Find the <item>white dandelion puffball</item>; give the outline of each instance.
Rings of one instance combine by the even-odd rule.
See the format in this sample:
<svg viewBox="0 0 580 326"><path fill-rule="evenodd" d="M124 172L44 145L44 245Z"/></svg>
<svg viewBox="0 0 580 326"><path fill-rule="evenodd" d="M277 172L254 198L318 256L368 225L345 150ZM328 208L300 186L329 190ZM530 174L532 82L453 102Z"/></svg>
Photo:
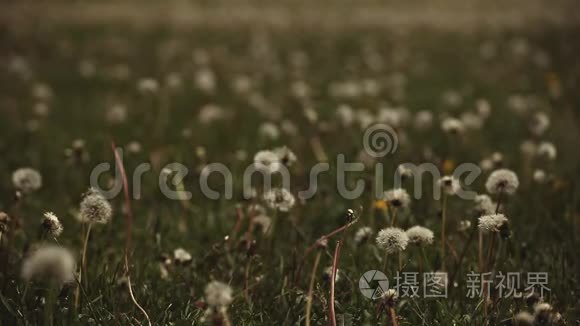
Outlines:
<svg viewBox="0 0 580 326"><path fill-rule="evenodd" d="M206 286L205 291L205 296L206 302L209 306L214 307L225 307L229 305L233 300L233 292L230 286L224 283L217 281L212 281Z"/></svg>
<svg viewBox="0 0 580 326"><path fill-rule="evenodd" d="M475 204L474 207L477 213L482 214L491 214L495 212L496 206L496 205L488 195L484 194L480 194L480 195L475 196L474 201Z"/></svg>
<svg viewBox="0 0 580 326"><path fill-rule="evenodd" d="M80 207L80 214L81 220L87 223L92 223L105 224L109 222L112 216L112 208L110 204L100 193L91 188L81 202Z"/></svg>
<svg viewBox="0 0 580 326"><path fill-rule="evenodd" d="M42 187L42 176L37 170L30 168L19 168L13 172L12 177L12 181L15 188L25 193L29 193L37 190Z"/></svg>
<svg viewBox="0 0 580 326"><path fill-rule="evenodd" d="M37 249L24 259L21 272L22 278L27 281L45 281L49 280L60 285L73 282L76 279L74 275L76 267L74 258L70 251L62 247L53 245L47 245Z"/></svg>
<svg viewBox="0 0 580 326"><path fill-rule="evenodd" d="M501 228L508 223L508 219L502 214L491 214L487 215L484 215L479 218L478 226L481 231L488 233L496 232L500 232Z"/></svg>
<svg viewBox="0 0 580 326"><path fill-rule="evenodd" d="M354 123L355 119L355 115L352 108L348 105L343 105L339 106L336 110L336 115L341 123L343 127L349 127Z"/></svg>
<svg viewBox="0 0 580 326"><path fill-rule="evenodd" d="M326 280L330 281L332 277L332 266L329 266L325 268L323 272L323 278ZM335 279L335 283L340 281L340 269L337 268L336 270Z"/></svg>
<svg viewBox="0 0 580 326"><path fill-rule="evenodd" d="M519 180L515 172L507 169L499 169L492 172L488 178L486 182L486 188L489 193L494 194L502 192L508 194L513 194L517 189L519 185Z"/></svg>
<svg viewBox="0 0 580 326"><path fill-rule="evenodd" d="M536 169L533 174L533 180L537 183L541 184L545 182L547 177L545 171L544 171L540 169Z"/></svg>
<svg viewBox="0 0 580 326"><path fill-rule="evenodd" d="M396 173L403 178L411 178L413 175L413 169L408 166L409 165L402 164L397 167Z"/></svg>
<svg viewBox="0 0 580 326"><path fill-rule="evenodd" d="M408 244L409 240L408 236L402 229L394 227L389 227L382 230L378 233L376 240L378 247L384 250L389 254L396 253L405 250Z"/></svg>
<svg viewBox="0 0 580 326"><path fill-rule="evenodd" d="M253 223L262 231L262 234L267 234L269 233L272 222L271 218L263 214L253 217L252 222Z"/></svg>
<svg viewBox="0 0 580 326"><path fill-rule="evenodd" d="M415 115L413 124L415 129L422 131L427 130L431 128L433 124L433 115L430 111L424 110L417 112L417 114Z"/></svg>
<svg viewBox="0 0 580 326"><path fill-rule="evenodd" d="M438 182L440 187L446 194L450 195L454 195L459 191L461 190L461 186L459 181L458 179L451 176L443 176Z"/></svg>
<svg viewBox="0 0 580 326"><path fill-rule="evenodd" d="M534 135L539 136L540 136L545 133L545 131L549 128L550 124L550 119L546 113L542 112L537 112L533 117L529 125L530 130Z"/></svg>
<svg viewBox="0 0 580 326"><path fill-rule="evenodd" d="M280 136L280 132L278 126L275 124L270 122L266 122L262 124L261 124L258 131L260 135L264 138L271 140L277 140Z"/></svg>
<svg viewBox="0 0 580 326"><path fill-rule="evenodd" d="M137 90L142 93L156 93L159 89L159 83L156 79L150 78L143 78L138 81L137 86Z"/></svg>
<svg viewBox="0 0 580 326"><path fill-rule="evenodd" d="M372 236L374 232L373 232L372 228L368 227L362 227L357 230L357 231L354 236L354 242L358 245L359 245L369 240Z"/></svg>
<svg viewBox="0 0 580 326"><path fill-rule="evenodd" d="M385 192L384 195L384 200L394 207L399 208L404 208L409 206L410 204L410 197L406 190L401 188L396 188L398 189L393 189Z"/></svg>
<svg viewBox="0 0 580 326"><path fill-rule="evenodd" d="M426 244L432 244L433 242L434 237L434 233L429 229L425 227L419 226L413 226L406 231L410 243L421 244L421 245Z"/></svg>
<svg viewBox="0 0 580 326"><path fill-rule="evenodd" d="M293 207L295 203L295 199L294 195L284 188L276 188L266 192L263 196L265 201L270 208L278 210L283 212L287 212Z"/></svg>
<svg viewBox="0 0 580 326"><path fill-rule="evenodd" d="M550 142L544 141L539 144L537 148L537 155L541 157L544 157L550 160L554 160L557 156L557 150L554 144Z"/></svg>
<svg viewBox="0 0 580 326"><path fill-rule="evenodd" d="M256 153L254 157L254 168L259 171L266 173L273 173L277 172L281 169L282 163L278 154L272 151L268 150L263 150Z"/></svg>
<svg viewBox="0 0 580 326"><path fill-rule="evenodd" d="M447 118L442 121L441 125L441 129L445 132L451 134L457 134L463 132L464 128L465 128L463 123L461 120L454 118Z"/></svg>
<svg viewBox="0 0 580 326"><path fill-rule="evenodd" d="M174 259L177 263L184 264L189 262L193 259L192 258L191 254L184 249L182 248L178 248L174 250Z"/></svg>
<svg viewBox="0 0 580 326"><path fill-rule="evenodd" d="M534 322L534 317L529 313L525 311L523 311L516 314L513 319L515 326L533 326Z"/></svg>
<svg viewBox="0 0 580 326"><path fill-rule="evenodd" d="M278 157L279 162L286 166L290 167L291 166L297 161L297 157L296 156L287 146L281 146L283 147L276 148L271 152L275 153Z"/></svg>
<svg viewBox="0 0 580 326"><path fill-rule="evenodd" d="M62 232L63 231L63 227L57 216L51 212L46 212L42 221L42 228L51 236L55 238L59 236Z"/></svg>

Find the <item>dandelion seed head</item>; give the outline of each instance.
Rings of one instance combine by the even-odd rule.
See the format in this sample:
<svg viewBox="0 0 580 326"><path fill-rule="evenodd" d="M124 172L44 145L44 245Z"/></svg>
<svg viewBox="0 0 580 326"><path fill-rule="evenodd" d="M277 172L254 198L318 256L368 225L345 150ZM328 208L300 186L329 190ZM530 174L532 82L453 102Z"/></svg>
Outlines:
<svg viewBox="0 0 580 326"><path fill-rule="evenodd" d="M421 110L415 115L413 124L415 129L419 130L420 131L424 131L430 129L433 125L433 114L429 111L425 110Z"/></svg>
<svg viewBox="0 0 580 326"><path fill-rule="evenodd" d="M288 167L292 166L297 160L297 158L295 154L288 147L284 146L283 146L273 150L272 152L276 154L279 162Z"/></svg>
<svg viewBox="0 0 580 326"><path fill-rule="evenodd" d="M487 158L483 158L479 164L480 168L484 171L491 171L489 170L493 169L494 165L492 160Z"/></svg>
<svg viewBox="0 0 580 326"><path fill-rule="evenodd" d="M496 204L492 201L491 197L485 194L475 195L474 201L475 205L474 206L475 211L479 214L485 214L485 215L494 213L496 208Z"/></svg>
<svg viewBox="0 0 580 326"><path fill-rule="evenodd" d="M459 222L457 230L460 232L464 232L471 228L471 221L469 220L463 220Z"/></svg>
<svg viewBox="0 0 580 326"><path fill-rule="evenodd" d="M106 112L105 119L109 124L120 124L126 121L128 114L126 106L125 106L121 104L115 104L108 108Z"/></svg>
<svg viewBox="0 0 580 326"><path fill-rule="evenodd" d="M502 214L490 214L488 215L484 215L479 217L479 221L478 226L480 230L487 233L496 232L500 232L503 227L508 224L508 219Z"/></svg>
<svg viewBox="0 0 580 326"><path fill-rule="evenodd" d="M142 93L150 93L148 94L156 93L159 89L159 82L156 80L152 78L143 78L138 81L137 86L138 91Z"/></svg>
<svg viewBox="0 0 580 326"><path fill-rule="evenodd" d="M327 281L330 281L332 276L332 266L329 266L325 268L323 272L323 279ZM335 283L339 282L340 278L340 269L337 268L336 270L335 279Z"/></svg>
<svg viewBox="0 0 580 326"><path fill-rule="evenodd" d="M349 105L345 105L343 104L338 107L336 111L336 116L337 114L338 119L343 127L349 127L354 123L355 119L355 114L353 110Z"/></svg>
<svg viewBox="0 0 580 326"><path fill-rule="evenodd" d="M178 248L176 249L175 249L173 254L174 258L175 261L180 264L184 264L188 263L192 261L192 257L190 253L184 249L182 248Z"/></svg>
<svg viewBox="0 0 580 326"><path fill-rule="evenodd" d="M9 215L4 212L1 212L0 210L0 233L5 232L7 232L10 224L10 219Z"/></svg>
<svg viewBox="0 0 580 326"><path fill-rule="evenodd" d="M470 112L466 112L461 115L460 120L466 129L477 130L481 129L483 125L483 119L477 114Z"/></svg>
<svg viewBox="0 0 580 326"><path fill-rule="evenodd" d="M544 157L550 160L554 160L556 158L557 154L557 150L554 144L550 142L544 141L539 144L537 148L537 155L541 157Z"/></svg>
<svg viewBox="0 0 580 326"><path fill-rule="evenodd" d="M499 169L492 172L488 178L486 182L486 189L490 194L494 194L502 192L508 194L512 194L516 191L519 186L519 180L515 172L507 169Z"/></svg>
<svg viewBox="0 0 580 326"><path fill-rule="evenodd" d="M477 113L481 118L486 119L490 116L491 112L491 107L488 101L484 99L478 99L475 104Z"/></svg>
<svg viewBox="0 0 580 326"><path fill-rule="evenodd" d="M75 261L73 256L69 250L59 246L49 245L45 245L35 250L24 259L21 272L22 278L27 281L53 281L61 286L66 283L72 283L75 279Z"/></svg>
<svg viewBox="0 0 580 326"><path fill-rule="evenodd" d="M92 223L105 224L109 222L112 216L112 208L109 202L97 191L93 189L90 189L81 202L80 207L80 213L81 221L88 223Z"/></svg>
<svg viewBox="0 0 580 326"><path fill-rule="evenodd" d="M405 250L408 244L409 240L408 236L402 229L394 227L389 227L380 231L377 236L376 240L378 247L384 250L389 254L396 253Z"/></svg>
<svg viewBox="0 0 580 326"><path fill-rule="evenodd" d="M45 212L44 215L42 222L42 226L45 231L52 237L56 238L57 237L62 233L63 229L63 227L57 216L54 213L50 212Z"/></svg>
<svg viewBox="0 0 580 326"><path fill-rule="evenodd" d="M215 308L219 308L226 307L232 303L233 299L233 292L232 288L228 285L224 283L217 281L212 281L206 286L205 291L205 295L206 303L210 306Z"/></svg>
<svg viewBox="0 0 580 326"><path fill-rule="evenodd" d="M410 243L413 243L423 245L433 244L434 234L430 229L420 226L413 226L406 231L406 233Z"/></svg>
<svg viewBox="0 0 580 326"><path fill-rule="evenodd" d="M413 169L408 166L404 164L402 164L397 167L397 173L403 178L411 178L413 175Z"/></svg>
<svg viewBox="0 0 580 326"><path fill-rule="evenodd" d="M446 194L450 195L454 195L459 191L461 190L461 186L459 180L452 176L443 176L438 182L440 187Z"/></svg>
<svg viewBox="0 0 580 326"><path fill-rule="evenodd" d="M267 234L269 233L272 222L271 218L263 214L253 217L253 223L261 230L263 234Z"/></svg>
<svg viewBox="0 0 580 326"><path fill-rule="evenodd" d="M356 232L354 236L354 242L358 245L360 245L364 243L369 240L372 236L374 232L373 232L372 228L368 227L360 227Z"/></svg>
<svg viewBox="0 0 580 326"><path fill-rule="evenodd" d="M42 187L42 176L37 170L30 168L19 168L13 172L12 176L12 180L14 187L24 193L30 193L39 189Z"/></svg>
<svg viewBox="0 0 580 326"><path fill-rule="evenodd" d="M529 313L525 311L522 311L518 313L513 318L515 326L533 326L534 322L534 317Z"/></svg>
<svg viewBox="0 0 580 326"><path fill-rule="evenodd" d="M263 137L264 138L271 140L277 140L280 136L280 132L278 126L271 122L266 122L262 124L261 124L258 131L259 135Z"/></svg>
<svg viewBox="0 0 580 326"><path fill-rule="evenodd" d="M263 150L256 153L254 157L254 166L256 170L268 173L273 173L277 172L281 169L282 163L280 162L280 158L278 154L273 151L267 150Z"/></svg>
<svg viewBox="0 0 580 326"><path fill-rule="evenodd" d="M276 188L266 192L263 196L265 201L270 208L278 210L284 212L288 212L295 204L295 199L294 195L284 188Z"/></svg>
<svg viewBox="0 0 580 326"><path fill-rule="evenodd" d="M441 129L445 132L449 134L458 134L464 131L465 127L462 121L458 119L448 117L443 120L441 124Z"/></svg>
<svg viewBox="0 0 580 326"><path fill-rule="evenodd" d="M530 130L534 135L539 136L540 136L545 133L545 131L549 128L550 124L550 119L546 113L542 112L537 112L532 118L532 119L529 126Z"/></svg>
<svg viewBox="0 0 580 326"><path fill-rule="evenodd" d="M401 188L397 188L385 192L384 195L384 200L394 207L397 208L405 208L409 206L410 204L410 197L406 190Z"/></svg>
<svg viewBox="0 0 580 326"><path fill-rule="evenodd" d="M536 169L533 174L533 179L536 183L541 184L545 182L546 180L546 172L540 169Z"/></svg>
<svg viewBox="0 0 580 326"><path fill-rule="evenodd" d="M208 104L201 107L201 108L198 114L198 119L200 123L206 125L218 121L223 120L227 118L227 114L225 110L221 107L214 104Z"/></svg>

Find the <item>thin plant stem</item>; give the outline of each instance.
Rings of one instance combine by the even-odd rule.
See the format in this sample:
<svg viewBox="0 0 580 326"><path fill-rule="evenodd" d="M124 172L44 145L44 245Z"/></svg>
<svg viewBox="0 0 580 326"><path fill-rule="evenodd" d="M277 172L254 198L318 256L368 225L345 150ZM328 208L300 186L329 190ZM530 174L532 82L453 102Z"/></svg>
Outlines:
<svg viewBox="0 0 580 326"><path fill-rule="evenodd" d="M393 208L391 212L392 212L391 227L394 227L396 222L397 216L397 210L398 212L397 208Z"/></svg>
<svg viewBox="0 0 580 326"><path fill-rule="evenodd" d="M313 250L317 247L324 241L337 234L347 229L358 221L358 218L334 230L329 233L322 236L315 241L312 245L307 248L305 252L305 256L306 256Z"/></svg>
<svg viewBox="0 0 580 326"><path fill-rule="evenodd" d="M250 257L247 262L246 264L244 276L244 295L247 303L251 306L251 301L249 293L249 276L251 268L252 257Z"/></svg>
<svg viewBox="0 0 580 326"><path fill-rule="evenodd" d="M148 314L144 309L137 301L133 293L130 275L129 261L128 257L131 245L133 225L133 216L129 191L127 178L123 163L116 149L116 145L112 141L111 145L115 158L116 163L119 168L120 174L122 178L127 219L127 230L124 254L124 268L127 279L128 290L132 301L137 308L142 312L146 319L149 326L153 325L152 324Z"/></svg>
<svg viewBox="0 0 580 326"><path fill-rule="evenodd" d="M90 238L90 234L92 226L92 223L88 223L87 229L85 235L83 242L83 246L81 254L81 264L79 268L79 274L78 278L79 284L82 284L83 278L83 274L85 274L83 279L87 279L86 269L86 258L88 243L88 239ZM80 301L80 286L75 289L75 308L78 309Z"/></svg>
<svg viewBox="0 0 580 326"><path fill-rule="evenodd" d="M87 259L86 255L87 255L88 240L89 240L92 227L92 223L88 223L88 225L84 240L83 245L81 260L81 270L84 275L85 273L85 280L87 279L87 275L86 264ZM83 274L79 274L79 277L82 281L81 275Z"/></svg>
<svg viewBox="0 0 580 326"><path fill-rule="evenodd" d="M388 253L385 253L385 255L383 261L383 266L382 268L383 272L387 273L386 272L387 268L387 263Z"/></svg>
<svg viewBox="0 0 580 326"><path fill-rule="evenodd" d="M336 326L335 299L335 284L336 276L342 243L342 240L338 240L335 249L333 260L330 286L329 313L329 317L331 326Z"/></svg>
<svg viewBox="0 0 580 326"><path fill-rule="evenodd" d="M425 264L425 268L428 270L432 269L431 268L429 261L427 259L425 252L424 246L420 246L421 256L422 254L423 263Z"/></svg>
<svg viewBox="0 0 580 326"><path fill-rule="evenodd" d="M446 253L445 247L446 233L445 234L446 229L446 225L447 205L447 196L444 192L443 196L442 215L442 221L441 242L441 268L444 273L446 269L445 259Z"/></svg>
<svg viewBox="0 0 580 326"><path fill-rule="evenodd" d="M306 305L306 326L310 326L311 324L311 316L313 297L313 292L316 275L322 252L322 250L319 250L315 258L315 261L311 272L309 285Z"/></svg>
<svg viewBox="0 0 580 326"><path fill-rule="evenodd" d="M483 254L483 244L484 246L483 232L480 230L478 230L478 259L480 272L483 273L485 268L484 263L485 265Z"/></svg>
<svg viewBox="0 0 580 326"><path fill-rule="evenodd" d="M388 304L388 309L387 307L389 317L391 321L392 325L393 326L398 326L398 321L395 310L392 304Z"/></svg>
<svg viewBox="0 0 580 326"><path fill-rule="evenodd" d="M403 271L402 270L402 264L403 266L402 262L403 260L402 255L402 251L399 251L398 254L398 264L399 272Z"/></svg>

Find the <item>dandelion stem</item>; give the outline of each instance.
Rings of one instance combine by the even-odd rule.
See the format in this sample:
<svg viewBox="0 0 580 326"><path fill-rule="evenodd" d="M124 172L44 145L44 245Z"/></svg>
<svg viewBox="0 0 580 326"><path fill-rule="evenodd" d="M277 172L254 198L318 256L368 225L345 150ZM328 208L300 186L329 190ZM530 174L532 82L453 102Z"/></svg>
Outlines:
<svg viewBox="0 0 580 326"><path fill-rule="evenodd" d="M247 262L246 264L244 278L245 278L244 287L244 295L246 300L249 306L250 305L251 307L251 299L249 293L249 276L251 268L252 257L250 257Z"/></svg>
<svg viewBox="0 0 580 326"><path fill-rule="evenodd" d="M128 183L126 174L123 163L116 149L116 146L113 141L111 144L117 166L118 166L122 179L123 183L124 195L127 219L127 230L125 247L124 256L124 265L125 273L127 276L127 283L130 296L134 304L144 315L146 317L147 323L150 326L152 325L151 321L147 313L143 308L137 301L134 296L131 283L128 257L132 238L133 221L133 217L130 198L129 194Z"/></svg>
<svg viewBox="0 0 580 326"><path fill-rule="evenodd" d="M391 210L392 214L391 225L392 228L393 226L394 228L395 224L397 217L397 208L395 208Z"/></svg>
<svg viewBox="0 0 580 326"><path fill-rule="evenodd" d="M342 240L338 240L336 246L333 259L331 278L331 283L329 305L329 317L331 326L336 326L335 302L335 285L336 275L340 254L341 247L342 243Z"/></svg>
<svg viewBox="0 0 580 326"><path fill-rule="evenodd" d="M92 225L92 223L88 223L87 229L85 235L83 242L83 246L81 254L81 264L79 270L79 274L78 278L79 284L82 284L83 278L83 273L85 281L87 279L86 262L87 249L88 245L88 239L90 238L90 234ZM80 286L75 289L75 308L79 309L78 308L80 301Z"/></svg>
<svg viewBox="0 0 580 326"><path fill-rule="evenodd" d="M347 229L358 221L358 218L334 230L329 233L322 236L315 241L311 246L307 248L305 252L305 256L306 256L314 249L319 246L322 242L335 235Z"/></svg>
<svg viewBox="0 0 580 326"><path fill-rule="evenodd" d="M442 221L441 242L441 269L444 273L446 269L445 259L446 233L445 234L446 229L446 225L447 205L447 196L444 192L443 196L442 215Z"/></svg>
<svg viewBox="0 0 580 326"><path fill-rule="evenodd" d="M480 272L483 273L484 271L485 265L484 267L483 248L483 232L480 230L478 230L478 238L479 236L478 243L478 259Z"/></svg>
<svg viewBox="0 0 580 326"><path fill-rule="evenodd" d="M382 270L386 273L387 267L388 253L385 253L385 255L383 261L383 266Z"/></svg>
<svg viewBox="0 0 580 326"><path fill-rule="evenodd" d="M87 259L86 255L87 255L88 240L89 240L92 227L92 223L88 223L87 229L84 240L81 258L81 272L79 275L79 279L83 280L81 276L84 272L85 276L85 280L87 279L87 275L86 264Z"/></svg>
<svg viewBox="0 0 580 326"><path fill-rule="evenodd" d="M313 296L313 291L315 280L316 274L321 256L323 250L319 250L316 255L310 278L308 293L306 300L307 300L306 305L306 326L310 326L311 322L311 316Z"/></svg>
<svg viewBox="0 0 580 326"><path fill-rule="evenodd" d="M396 312L393 306L393 304L388 304L388 309L387 307L388 314L392 324L392 326L398 326L398 318L397 320Z"/></svg>

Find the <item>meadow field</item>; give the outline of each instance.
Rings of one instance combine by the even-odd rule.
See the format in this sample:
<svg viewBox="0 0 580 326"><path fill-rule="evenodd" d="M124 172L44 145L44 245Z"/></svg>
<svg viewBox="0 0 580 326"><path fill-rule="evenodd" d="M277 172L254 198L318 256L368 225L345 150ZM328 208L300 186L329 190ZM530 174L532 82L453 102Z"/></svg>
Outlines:
<svg viewBox="0 0 580 326"><path fill-rule="evenodd" d="M466 7L455 13L434 5L423 11L419 1L393 8L370 1L367 7L341 2L331 5L284 2L286 6L250 6L245 2L210 4L168 7L134 3L72 6L65 2L27 7L10 1L0 20L0 325L580 325L580 33L572 4L532 2L503 7Z"/></svg>

